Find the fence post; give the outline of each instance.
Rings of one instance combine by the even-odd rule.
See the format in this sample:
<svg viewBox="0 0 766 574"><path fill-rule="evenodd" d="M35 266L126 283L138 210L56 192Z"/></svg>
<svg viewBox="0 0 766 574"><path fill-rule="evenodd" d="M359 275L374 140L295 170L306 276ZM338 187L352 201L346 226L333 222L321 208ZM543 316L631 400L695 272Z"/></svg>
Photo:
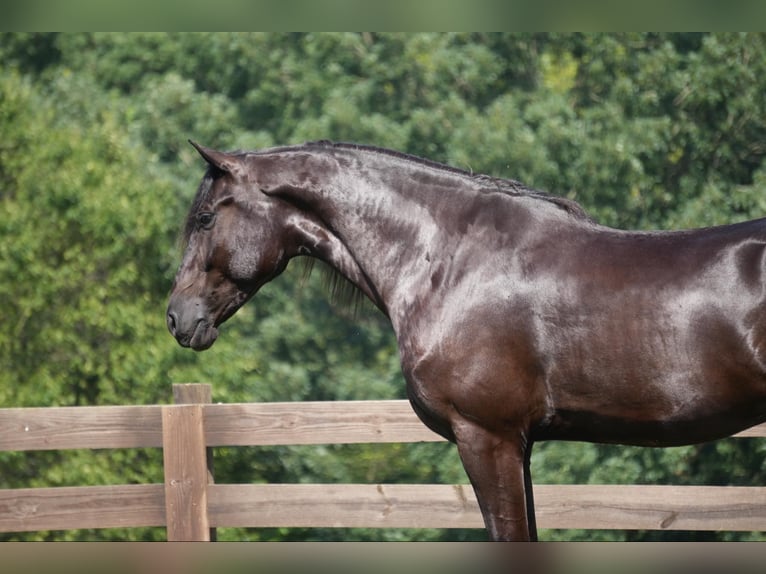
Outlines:
<svg viewBox="0 0 766 574"><path fill-rule="evenodd" d="M181 384L175 383L172 386L173 398L174 404L208 404L212 403L212 388L210 384L188 383ZM214 461L212 448L206 448L206 459L208 474L208 484L214 483Z"/></svg>
<svg viewBox="0 0 766 574"><path fill-rule="evenodd" d="M203 403L211 401L210 385L173 385L174 399L178 402L192 401L194 403L162 407L164 473L165 479L165 497L167 536L168 541L209 541L215 538L214 530L209 527L207 507L207 486L213 475L209 466L209 451L206 447L204 434Z"/></svg>

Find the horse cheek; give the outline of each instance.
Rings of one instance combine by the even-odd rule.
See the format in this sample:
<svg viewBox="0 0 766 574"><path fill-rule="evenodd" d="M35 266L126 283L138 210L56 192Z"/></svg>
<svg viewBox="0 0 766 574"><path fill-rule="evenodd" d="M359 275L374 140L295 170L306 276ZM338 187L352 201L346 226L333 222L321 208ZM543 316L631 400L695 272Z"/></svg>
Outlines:
<svg viewBox="0 0 766 574"><path fill-rule="evenodd" d="M248 281L254 279L258 271L259 265L259 255L256 249L250 248L238 248L233 251L230 257L228 265L229 271L232 278L237 281Z"/></svg>

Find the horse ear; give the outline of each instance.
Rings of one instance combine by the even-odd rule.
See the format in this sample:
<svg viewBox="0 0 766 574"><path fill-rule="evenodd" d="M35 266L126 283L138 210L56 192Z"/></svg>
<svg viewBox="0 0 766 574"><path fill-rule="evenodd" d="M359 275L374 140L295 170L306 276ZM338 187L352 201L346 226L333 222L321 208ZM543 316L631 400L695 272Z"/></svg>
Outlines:
<svg viewBox="0 0 766 574"><path fill-rule="evenodd" d="M240 174L242 170L241 160L237 155L214 150L200 145L190 139L189 143L195 148L208 164L222 171L236 176Z"/></svg>

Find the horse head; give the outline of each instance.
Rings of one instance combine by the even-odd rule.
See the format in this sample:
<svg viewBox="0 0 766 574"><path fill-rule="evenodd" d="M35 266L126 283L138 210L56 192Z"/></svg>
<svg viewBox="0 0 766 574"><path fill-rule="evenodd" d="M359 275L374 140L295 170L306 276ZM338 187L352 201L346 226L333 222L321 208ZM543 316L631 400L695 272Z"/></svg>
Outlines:
<svg viewBox="0 0 766 574"><path fill-rule="evenodd" d="M218 326L234 314L260 287L283 271L291 255L288 219L291 211L290 206L262 191L255 180L247 154L219 152L191 142L208 164L208 169L200 185L193 205L188 215L185 234L185 252L171 291L166 317L169 330L181 345L198 350L208 349L217 339Z"/></svg>

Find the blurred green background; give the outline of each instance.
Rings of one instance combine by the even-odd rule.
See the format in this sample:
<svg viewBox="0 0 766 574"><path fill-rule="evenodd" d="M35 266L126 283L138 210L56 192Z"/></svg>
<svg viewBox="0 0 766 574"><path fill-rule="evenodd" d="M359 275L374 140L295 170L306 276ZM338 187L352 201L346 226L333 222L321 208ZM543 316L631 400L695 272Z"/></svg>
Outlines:
<svg viewBox="0 0 766 574"><path fill-rule="evenodd" d="M680 228L733 222L766 215L766 36L761 34L259 33L1 33L0 42L0 407L169 403L171 382L211 382L215 402L405 398L393 336L385 318L368 304L355 316L330 302L319 276L306 277L293 265L226 324L215 347L201 354L180 348L166 330L164 316L167 294L180 257L178 239L182 221L205 167L186 139L225 149L249 149L321 139L345 140L389 147L478 172L507 177L578 201L601 223L630 229ZM766 484L766 443L760 439L741 439L663 450L546 442L535 446L533 469L535 483ZM453 446L445 444L216 449L216 474L218 482L467 482ZM0 488L161 482L162 462L159 450L0 453ZM482 530L262 529L219 529L221 540L486 540ZM761 540L758 533L541 531L546 540ZM141 528L0 535L0 540L162 540L165 529Z"/></svg>

